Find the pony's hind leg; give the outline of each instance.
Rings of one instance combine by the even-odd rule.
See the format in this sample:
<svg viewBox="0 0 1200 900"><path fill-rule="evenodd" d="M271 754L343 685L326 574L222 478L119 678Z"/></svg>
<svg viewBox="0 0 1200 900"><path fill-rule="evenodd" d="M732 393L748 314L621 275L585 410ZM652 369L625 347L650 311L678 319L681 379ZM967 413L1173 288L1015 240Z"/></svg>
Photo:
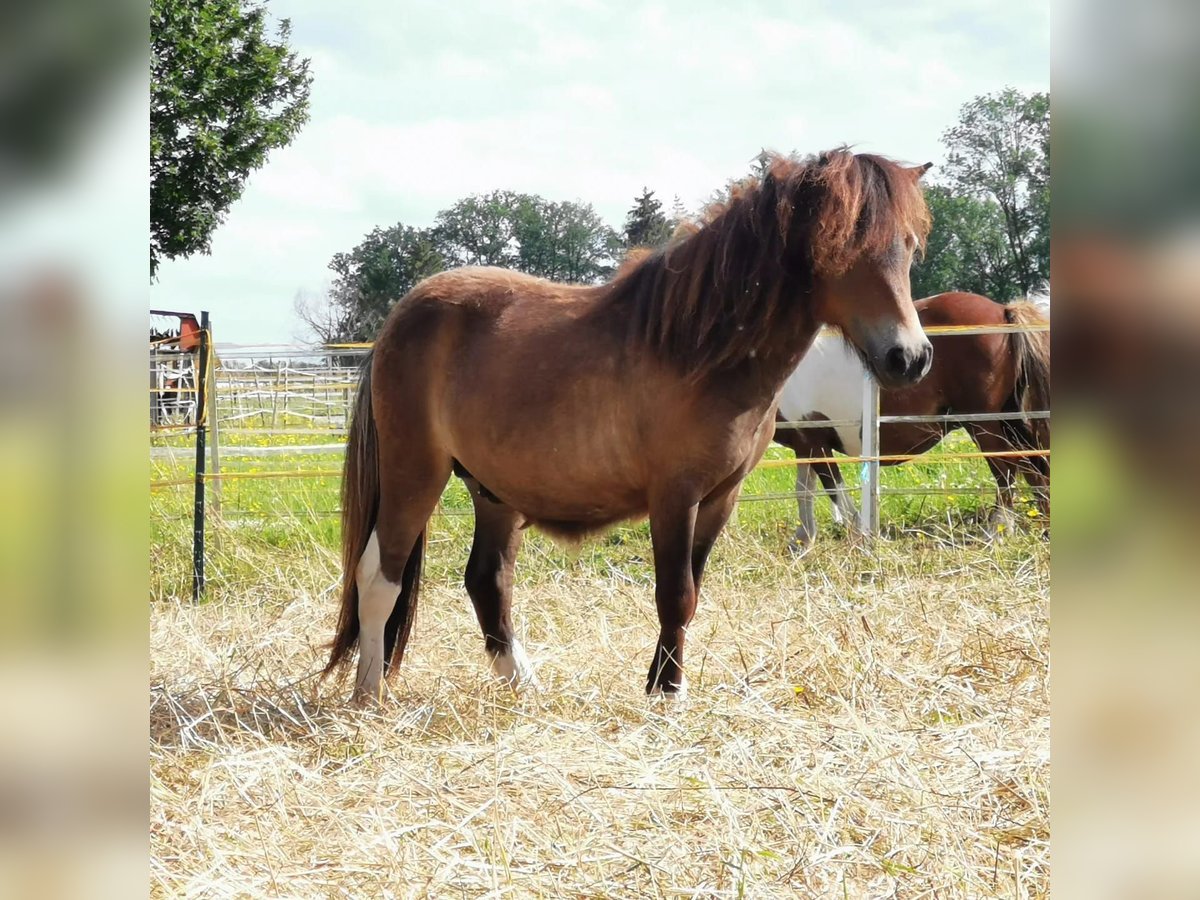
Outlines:
<svg viewBox="0 0 1200 900"><path fill-rule="evenodd" d="M818 464L814 468L832 504L832 518L835 523L845 529L847 535L853 538L861 536L858 508L846 487L839 465L831 460Z"/></svg>
<svg viewBox="0 0 1200 900"><path fill-rule="evenodd" d="M478 619L493 672L515 690L527 685L536 683L531 666L520 642L515 636L511 616L511 604L514 566L522 540L523 517L513 509L485 495L475 479L464 479L471 493L475 510L475 530L472 548L465 575L465 585Z"/></svg>
<svg viewBox="0 0 1200 900"><path fill-rule="evenodd" d="M424 531L450 475L450 462L417 467L411 457L395 461L380 457L380 504L375 526L356 568L356 581L358 592L359 656L353 699L358 704L381 700L384 675L402 656L414 615Z"/></svg>
<svg viewBox="0 0 1200 900"><path fill-rule="evenodd" d="M998 539L1011 532L1016 524L1016 516L1014 510L1014 490L1017 467L1008 457L987 457L987 464L997 484L996 504L988 517L985 532L990 539ZM1017 448L991 426L983 425L967 429L980 451L985 453L1010 451Z"/></svg>
<svg viewBox="0 0 1200 900"><path fill-rule="evenodd" d="M1049 528L1050 506L1050 461L1048 457L1036 456L1022 461L1021 471L1033 492L1036 505L1040 514L1043 518L1042 526Z"/></svg>

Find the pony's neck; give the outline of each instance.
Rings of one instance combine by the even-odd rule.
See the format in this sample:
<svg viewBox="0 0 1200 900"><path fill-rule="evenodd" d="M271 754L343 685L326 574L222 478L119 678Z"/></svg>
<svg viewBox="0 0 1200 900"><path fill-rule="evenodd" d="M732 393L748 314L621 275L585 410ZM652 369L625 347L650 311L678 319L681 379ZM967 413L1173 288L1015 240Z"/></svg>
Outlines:
<svg viewBox="0 0 1200 900"><path fill-rule="evenodd" d="M775 198L759 198L757 186L732 202L722 215L685 238L650 254L610 286L609 302L625 314L632 340L643 345L690 377L751 376L776 390L789 375L818 329L812 311L814 280L808 265L786 268L783 238L775 222L761 218L765 202L771 209Z"/></svg>

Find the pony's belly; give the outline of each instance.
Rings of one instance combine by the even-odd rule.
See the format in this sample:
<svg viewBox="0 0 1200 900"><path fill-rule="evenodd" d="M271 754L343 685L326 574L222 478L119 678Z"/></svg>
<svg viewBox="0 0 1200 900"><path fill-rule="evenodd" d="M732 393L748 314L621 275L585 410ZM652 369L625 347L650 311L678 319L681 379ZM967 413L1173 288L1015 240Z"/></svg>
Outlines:
<svg viewBox="0 0 1200 900"><path fill-rule="evenodd" d="M569 471L552 466L518 465L503 473L488 464L475 468L467 467L477 481L500 501L518 511L532 521L570 522L589 528L598 528L611 523L635 517L646 513L646 494L644 489L629 483L628 478L610 477L596 477L594 472Z"/></svg>
<svg viewBox="0 0 1200 900"><path fill-rule="evenodd" d="M510 495L498 494L503 500L528 518L535 521L551 520L597 526L634 517L646 512L646 505L643 498L629 495L615 496L610 492L603 496L595 494L569 497L562 495L549 495L540 491L536 493L528 492L517 492Z"/></svg>

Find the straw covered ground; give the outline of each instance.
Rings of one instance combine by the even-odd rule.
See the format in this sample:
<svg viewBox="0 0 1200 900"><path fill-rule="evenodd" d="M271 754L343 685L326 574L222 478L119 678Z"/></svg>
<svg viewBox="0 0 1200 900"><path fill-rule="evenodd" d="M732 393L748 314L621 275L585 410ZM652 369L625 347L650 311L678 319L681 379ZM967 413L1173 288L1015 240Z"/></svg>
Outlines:
<svg viewBox="0 0 1200 900"><path fill-rule="evenodd" d="M489 680L476 625L460 581L468 523L435 526L413 642L384 709L361 713L344 708L345 687L317 679L333 620L338 563L329 541L279 543L247 526L219 532L214 597L197 607L162 589L151 604L152 891L158 896L404 897L561 896L1034 897L1048 891L1048 620L1049 548L1024 530L999 543L984 542L970 524L899 531L868 554L828 536L805 559L785 555L787 509L776 509L779 526L763 527L769 504L748 504L717 545L689 643L690 697L675 706L648 702L642 688L656 630L645 528L628 528L572 557L534 538L518 569L515 618L542 685L518 697ZM158 534L155 579L166 584L163 570L181 535Z"/></svg>

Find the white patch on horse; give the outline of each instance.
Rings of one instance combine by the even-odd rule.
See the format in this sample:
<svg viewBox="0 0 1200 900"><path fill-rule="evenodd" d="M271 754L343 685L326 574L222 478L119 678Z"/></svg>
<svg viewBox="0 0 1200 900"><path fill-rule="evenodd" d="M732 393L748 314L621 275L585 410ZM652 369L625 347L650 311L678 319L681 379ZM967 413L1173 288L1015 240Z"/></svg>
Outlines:
<svg viewBox="0 0 1200 900"><path fill-rule="evenodd" d="M686 674L683 674L676 690L672 692L664 692L660 686L656 684L651 690L648 695L651 699L677 703L686 700L688 691L688 685Z"/></svg>
<svg viewBox="0 0 1200 900"><path fill-rule="evenodd" d="M358 593L359 641L359 658L354 695L357 702L382 700L384 662L384 630L401 590L401 585L388 580L381 570L379 545L377 535L373 530L356 569L356 580Z"/></svg>
<svg viewBox="0 0 1200 900"><path fill-rule="evenodd" d="M491 667L494 674L514 690L518 690L527 685L536 687L536 679L530 662L520 641L514 638L510 642L508 651L492 655Z"/></svg>
<svg viewBox="0 0 1200 900"><path fill-rule="evenodd" d="M865 371L860 359L839 335L823 332L818 336L784 385L779 398L779 409L786 421L798 421L819 414L832 421L848 421L853 424L834 427L844 451L849 456L859 456L861 452L862 388Z"/></svg>

